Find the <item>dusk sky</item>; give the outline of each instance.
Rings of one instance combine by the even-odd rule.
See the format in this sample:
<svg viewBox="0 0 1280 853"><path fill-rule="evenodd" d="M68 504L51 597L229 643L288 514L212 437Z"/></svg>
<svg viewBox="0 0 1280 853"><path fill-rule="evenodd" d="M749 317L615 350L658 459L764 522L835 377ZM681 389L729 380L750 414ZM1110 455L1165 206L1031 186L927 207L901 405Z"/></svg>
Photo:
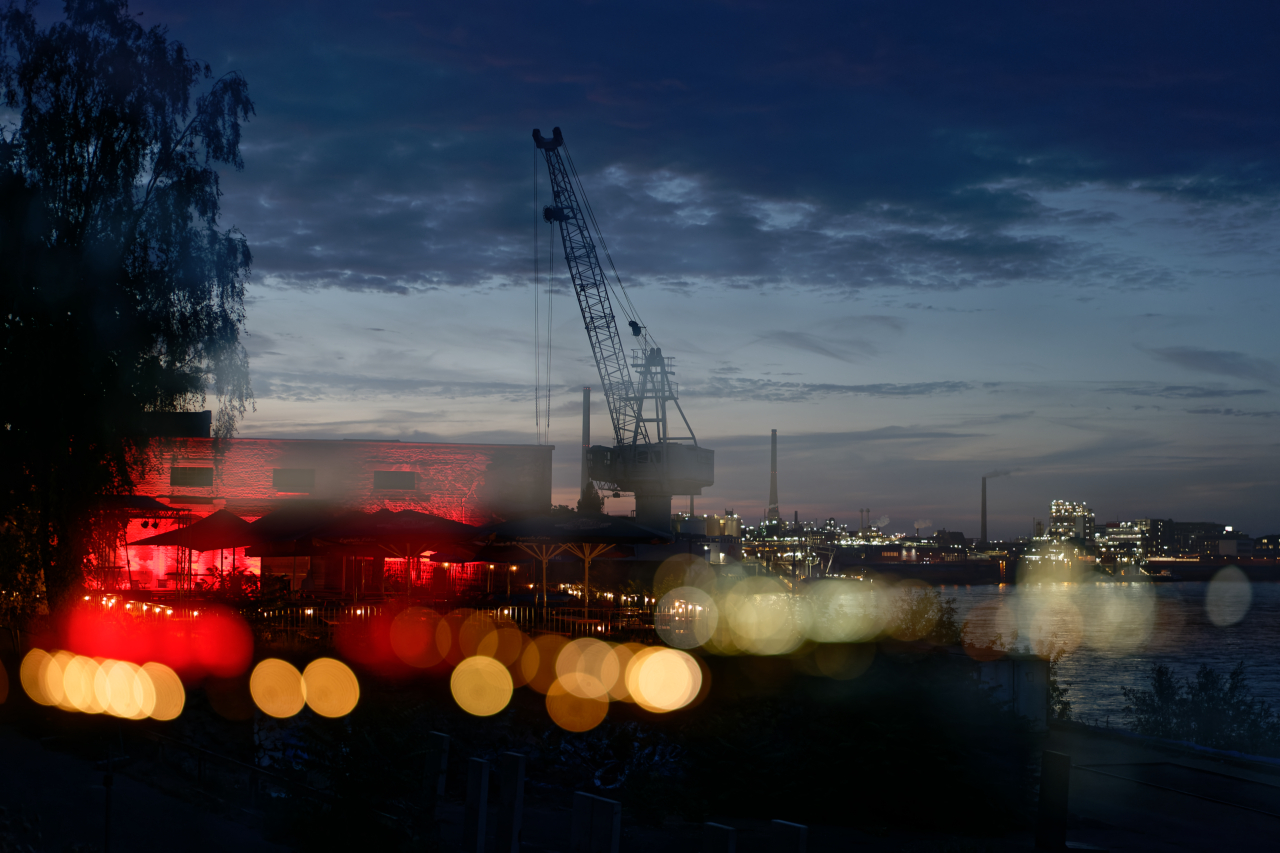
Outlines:
<svg viewBox="0 0 1280 853"><path fill-rule="evenodd" d="M535 214L550 192L530 131L561 126L623 280L654 338L676 359L682 402L701 442L717 452L717 479L697 508L759 519L767 505L769 429L779 429L781 511L856 523L862 506L904 532L918 519L976 536L981 475L1010 471L989 484L992 537L1026 535L1054 498L1088 501L1102 521L1150 516L1219 521L1255 535L1280 532L1280 352L1275 333L1280 181L1280 5L1262 3L837 2L312 3L223 0L217 3L131 3L146 25L161 23L214 71L244 74L258 113L244 129L242 173L223 172L223 223L245 233L255 256L246 338L257 404L241 435L534 443L533 248L546 271L549 232ZM552 368L556 503L576 501L581 386L600 384L561 257L556 257ZM609 429L596 393L595 441Z"/></svg>

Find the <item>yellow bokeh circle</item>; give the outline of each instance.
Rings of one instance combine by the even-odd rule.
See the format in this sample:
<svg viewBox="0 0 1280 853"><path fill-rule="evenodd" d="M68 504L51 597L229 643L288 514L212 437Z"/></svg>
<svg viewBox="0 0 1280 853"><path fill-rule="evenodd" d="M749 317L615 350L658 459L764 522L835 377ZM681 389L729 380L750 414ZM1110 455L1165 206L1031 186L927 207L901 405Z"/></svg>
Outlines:
<svg viewBox="0 0 1280 853"><path fill-rule="evenodd" d="M153 709L149 712L152 719L166 721L174 719L180 715L185 705L185 691L180 678L174 670L161 663L150 662L143 665L141 669L147 676L154 692Z"/></svg>
<svg viewBox="0 0 1280 853"><path fill-rule="evenodd" d="M633 657L627 669L626 679L628 691L636 703L646 710L658 713L664 713L676 710L690 704L697 697L702 686L702 672L696 660L686 652L669 648L653 648L641 651Z"/></svg>
<svg viewBox="0 0 1280 853"><path fill-rule="evenodd" d="M609 644L595 638L580 638L565 645L560 651L554 664L559 683L569 693L585 698L596 698L605 697L621 675L618 658Z"/></svg>
<svg viewBox="0 0 1280 853"><path fill-rule="evenodd" d="M458 705L465 711L476 716L492 716L505 708L512 698L514 687L511 675L503 664L494 658L482 655L477 655L463 659L454 670L450 682L451 692Z"/></svg>
<svg viewBox="0 0 1280 853"><path fill-rule="evenodd" d="M56 700L50 697L43 684L45 673L53 657L39 648L33 648L24 657L20 666L19 679L23 689L32 700L38 704L47 706L56 704Z"/></svg>
<svg viewBox="0 0 1280 853"><path fill-rule="evenodd" d="M546 693L546 708L554 723L562 729L572 732L583 732L591 730L603 722L608 712L609 701L605 696L591 698L576 695L567 691L561 681L557 680Z"/></svg>
<svg viewBox="0 0 1280 853"><path fill-rule="evenodd" d="M304 706L306 699L306 690L302 675L293 665L280 659L269 658L260 662L254 669L250 678L250 692L255 703L263 713L280 719L295 716Z"/></svg>
<svg viewBox="0 0 1280 853"><path fill-rule="evenodd" d="M318 715L333 718L342 717L352 712L359 700L360 690L357 678L353 671L343 663L331 658L321 658L309 663L303 674L304 692L306 704Z"/></svg>

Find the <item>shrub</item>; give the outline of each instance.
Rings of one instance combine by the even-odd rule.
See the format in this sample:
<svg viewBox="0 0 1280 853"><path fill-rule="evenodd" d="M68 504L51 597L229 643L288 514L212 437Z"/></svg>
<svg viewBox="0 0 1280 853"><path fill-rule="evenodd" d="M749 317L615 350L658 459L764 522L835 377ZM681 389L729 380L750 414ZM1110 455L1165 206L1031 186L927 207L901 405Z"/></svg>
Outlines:
<svg viewBox="0 0 1280 853"><path fill-rule="evenodd" d="M1269 703L1255 697L1248 682L1245 666L1242 660L1225 676L1207 664L1202 664L1193 678L1178 679L1166 664L1152 664L1149 689L1120 688L1127 702L1124 713L1132 728L1139 733L1164 738L1189 741L1208 747L1258 753L1274 753L1280 750L1280 718Z"/></svg>

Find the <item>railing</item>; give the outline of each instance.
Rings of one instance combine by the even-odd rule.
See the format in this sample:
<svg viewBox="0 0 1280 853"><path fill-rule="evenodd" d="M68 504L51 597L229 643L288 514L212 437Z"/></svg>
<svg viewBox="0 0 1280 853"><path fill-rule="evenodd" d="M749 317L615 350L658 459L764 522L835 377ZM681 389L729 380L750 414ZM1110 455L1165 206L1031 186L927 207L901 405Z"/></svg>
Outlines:
<svg viewBox="0 0 1280 853"><path fill-rule="evenodd" d="M651 607L617 608L584 608L575 605L557 606L548 609L529 605L500 605L479 609L496 619L509 620L528 633L553 633L576 637L585 636L608 638L626 636L640 638L653 632L653 612Z"/></svg>
<svg viewBox="0 0 1280 853"><path fill-rule="evenodd" d="M334 640L334 630L343 625L366 622L385 616L392 616L408 606L404 598L388 598L374 601L306 600L285 601L259 606L240 604L239 611L260 635L272 642L329 644ZM613 639L653 640L655 609L654 605L584 608L580 604L558 602L549 607L529 604L483 604L465 609L487 614L496 621L511 621L527 633L553 633L574 637L588 636ZM230 603L219 600L192 601L130 599L125 593L96 593L89 597L110 609L125 613L140 621L179 622L200 618L201 612ZM412 604L431 608L443 616L465 604L454 601L418 600Z"/></svg>

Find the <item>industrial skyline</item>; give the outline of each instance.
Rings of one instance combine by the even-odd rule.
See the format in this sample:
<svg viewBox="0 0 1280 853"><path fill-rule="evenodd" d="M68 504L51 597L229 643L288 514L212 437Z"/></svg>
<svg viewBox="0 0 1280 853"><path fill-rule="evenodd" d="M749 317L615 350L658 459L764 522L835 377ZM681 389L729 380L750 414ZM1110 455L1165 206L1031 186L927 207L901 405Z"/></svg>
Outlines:
<svg viewBox="0 0 1280 853"><path fill-rule="evenodd" d="M241 435L535 442L531 272L536 244L545 275L550 229L536 224L534 126L563 126L620 272L664 353L678 357L681 400L716 459L716 482L697 504L756 517L768 509L768 430L779 429L779 501L784 515L845 518L867 505L907 528L921 515L946 528L979 531L981 475L995 467L1016 473L988 484L990 538L1023 535L1030 515L1059 495L1079 496L1107 518L1211 518L1262 534L1277 526L1274 495L1280 482L1280 372L1272 339L1279 174L1267 93L1280 75L1265 35L1276 30L1276 10L1242 3L1215 6L1212 26L1152 4L969 8L883 5L600 7L552 20L528 5L479 3L453 9L323 3L301 8L230 2L207 8L171 3L130 4L217 68L239 70L250 83L258 114L244 131L244 172L223 174L224 224L241 228L256 255L246 338L258 404ZM561 259L552 269L559 288L550 327L555 502L574 504L579 488L580 387L599 384Z"/></svg>

